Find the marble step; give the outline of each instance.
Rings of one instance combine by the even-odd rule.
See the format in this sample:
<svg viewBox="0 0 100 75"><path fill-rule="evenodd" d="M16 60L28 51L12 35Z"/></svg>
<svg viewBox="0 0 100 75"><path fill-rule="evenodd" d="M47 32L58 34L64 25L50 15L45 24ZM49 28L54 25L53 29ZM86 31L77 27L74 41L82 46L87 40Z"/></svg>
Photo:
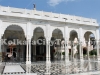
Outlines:
<svg viewBox="0 0 100 75"><path fill-rule="evenodd" d="M25 73L25 70L19 65L6 65L4 69L3 74L8 74L11 73L9 74L18 73Z"/></svg>

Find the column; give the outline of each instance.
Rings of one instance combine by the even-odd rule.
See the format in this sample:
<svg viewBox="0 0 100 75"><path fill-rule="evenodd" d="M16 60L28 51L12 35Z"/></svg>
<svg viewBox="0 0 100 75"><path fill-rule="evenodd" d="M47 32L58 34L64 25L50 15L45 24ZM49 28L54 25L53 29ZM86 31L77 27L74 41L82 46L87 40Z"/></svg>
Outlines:
<svg viewBox="0 0 100 75"><path fill-rule="evenodd" d="M100 57L99 48L99 40L96 40L97 50L97 60L100 61Z"/></svg>
<svg viewBox="0 0 100 75"><path fill-rule="evenodd" d="M48 42L48 49L49 47L48 51L49 49L48 53L49 57L48 56L50 64L51 62L51 57L50 46L50 38Z"/></svg>
<svg viewBox="0 0 100 75"><path fill-rule="evenodd" d="M97 65L97 70L99 70L100 68L99 69L100 64L99 60L100 62L100 53L99 48L100 50L99 46L100 42L99 41L100 37L99 39L99 28L97 28L96 31L96 43L97 47L96 45L97 49L97 62L98 60Z"/></svg>
<svg viewBox="0 0 100 75"><path fill-rule="evenodd" d="M46 39L46 74L49 75L50 73L51 62L50 57L50 46L49 41L50 40Z"/></svg>
<svg viewBox="0 0 100 75"><path fill-rule="evenodd" d="M29 40L29 61L31 64L31 40Z"/></svg>
<svg viewBox="0 0 100 75"><path fill-rule="evenodd" d="M83 59L83 51L82 46L82 42L83 41L79 40L79 49L80 61L84 60Z"/></svg>
<svg viewBox="0 0 100 75"><path fill-rule="evenodd" d="M50 62L49 61L48 49L48 40L46 38L46 63Z"/></svg>
<svg viewBox="0 0 100 75"><path fill-rule="evenodd" d="M97 60L100 61L100 57L99 44L99 28L97 28L96 31L96 39L97 51Z"/></svg>
<svg viewBox="0 0 100 75"><path fill-rule="evenodd" d="M80 63L80 69L83 70L84 63L83 58L83 50L82 46L83 42L82 44L83 40L83 29L81 28L79 28L79 42L78 40L79 46L79 51Z"/></svg>
<svg viewBox="0 0 100 75"><path fill-rule="evenodd" d="M100 69L99 65L100 67L100 61L99 63L100 59L99 47L99 40L96 40L97 50L97 61L99 61L95 64L97 64L97 70L99 70Z"/></svg>
<svg viewBox="0 0 100 75"><path fill-rule="evenodd" d="M69 54L68 45L68 41L65 37L65 62L69 62Z"/></svg>
<svg viewBox="0 0 100 75"><path fill-rule="evenodd" d="M46 25L46 75L50 75L50 69L51 65L50 54L50 25L48 25L50 24Z"/></svg>
<svg viewBox="0 0 100 75"><path fill-rule="evenodd" d="M90 45L90 39L89 37L88 45L87 49L88 47L87 52L87 58L89 61L89 57Z"/></svg>
<svg viewBox="0 0 100 75"><path fill-rule="evenodd" d="M51 63L51 59L50 52L50 40L47 39L46 42L46 62L47 64Z"/></svg>
<svg viewBox="0 0 100 75"><path fill-rule="evenodd" d="M80 31L79 36L79 49L80 61L84 60L83 59L83 50L82 46L83 38L83 29L81 28L79 28L79 33Z"/></svg>
<svg viewBox="0 0 100 75"><path fill-rule="evenodd" d="M32 65L28 64L26 66L26 75L30 75L31 71L31 66Z"/></svg>
<svg viewBox="0 0 100 75"><path fill-rule="evenodd" d="M2 36L0 34L0 62L2 62L2 51L1 46L2 42L1 44L1 38Z"/></svg>
<svg viewBox="0 0 100 75"><path fill-rule="evenodd" d="M3 31L2 28L3 24L1 19L0 21L0 31L1 29L0 34L0 62L2 62L2 47L1 49L2 44L3 44L1 40L4 33L5 32L1 32Z"/></svg>
<svg viewBox="0 0 100 75"><path fill-rule="evenodd" d="M50 35L50 25L48 23L46 26L46 35L45 33L46 41L46 63L51 63L50 58L50 38L51 40Z"/></svg>
<svg viewBox="0 0 100 75"><path fill-rule="evenodd" d="M69 38L69 35L68 28L66 25L64 28L64 33L65 45L65 63L66 69L66 73L68 73L68 66L67 66L69 62L69 53L68 44L69 40L68 42Z"/></svg>
<svg viewBox="0 0 100 75"><path fill-rule="evenodd" d="M92 69L91 68L90 57L89 57L90 45L90 39L89 37L88 46L87 53L88 65L88 70Z"/></svg>
<svg viewBox="0 0 100 75"><path fill-rule="evenodd" d="M31 40L32 36L33 36L31 32L32 32L32 31L31 27L32 29L32 24L29 20L29 22L27 22L26 29L27 35L26 36L27 42L27 46L26 59L26 64L31 64Z"/></svg>
<svg viewBox="0 0 100 75"><path fill-rule="evenodd" d="M27 44L26 55L26 64L28 64L29 59L28 55L29 57L29 52L28 54L29 50L29 43L27 39L26 42L27 40Z"/></svg>
<svg viewBox="0 0 100 75"><path fill-rule="evenodd" d="M68 44L69 36L68 27L66 25L64 29L64 33L65 45L65 62L69 62L69 55Z"/></svg>
<svg viewBox="0 0 100 75"><path fill-rule="evenodd" d="M27 45L26 58L26 64L31 64L31 39L27 39Z"/></svg>

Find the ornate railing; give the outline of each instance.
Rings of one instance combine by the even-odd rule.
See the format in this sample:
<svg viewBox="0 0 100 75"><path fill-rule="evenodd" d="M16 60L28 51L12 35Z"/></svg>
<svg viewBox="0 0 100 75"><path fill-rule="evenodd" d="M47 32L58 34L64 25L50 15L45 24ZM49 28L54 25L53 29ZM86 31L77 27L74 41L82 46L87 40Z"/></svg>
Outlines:
<svg viewBox="0 0 100 75"><path fill-rule="evenodd" d="M60 21L65 22L66 19L66 22L76 23L80 24L84 24L98 26L97 21L94 19L87 18L76 16L72 15L74 16L70 15L60 14L49 12L40 11L36 10L31 10L18 8L8 7L0 6L0 15L15 16L19 17L18 16L22 17L33 18L37 18L35 19L39 18L37 19L43 19L56 21Z"/></svg>

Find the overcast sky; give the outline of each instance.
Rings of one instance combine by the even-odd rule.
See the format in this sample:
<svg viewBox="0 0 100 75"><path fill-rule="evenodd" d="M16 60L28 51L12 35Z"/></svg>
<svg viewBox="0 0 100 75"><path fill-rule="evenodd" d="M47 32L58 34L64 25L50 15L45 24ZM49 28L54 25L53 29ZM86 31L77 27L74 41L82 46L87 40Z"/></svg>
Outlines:
<svg viewBox="0 0 100 75"><path fill-rule="evenodd" d="M36 4L36 8L37 10L41 10L49 12L54 12L58 13L67 14L73 15L80 16L84 17L97 19L98 23L100 23L100 0L0 0L0 5L4 6L8 6L13 7L22 8L33 9L33 5L34 3Z"/></svg>

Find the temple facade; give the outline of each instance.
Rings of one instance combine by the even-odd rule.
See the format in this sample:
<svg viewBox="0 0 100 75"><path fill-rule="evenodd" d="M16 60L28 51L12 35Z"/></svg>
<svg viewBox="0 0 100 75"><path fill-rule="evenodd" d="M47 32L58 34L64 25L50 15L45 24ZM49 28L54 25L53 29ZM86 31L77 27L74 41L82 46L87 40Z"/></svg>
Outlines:
<svg viewBox="0 0 100 75"><path fill-rule="evenodd" d="M31 62L38 61L46 61L46 63L51 63L51 61L59 60L63 60L63 58L65 62L67 62L75 59L84 60L84 54L86 54L89 58L89 51L94 49L92 44L90 42L92 36L96 41L97 58L99 61L100 56L99 47L98 42L99 44L99 25L95 19L91 19L78 16L68 15L64 14L60 14L49 12L40 11L36 10L32 10L17 8L0 6L0 40L1 38L0 45L0 57L2 62L5 61L5 62L16 61L26 62L26 64L31 64ZM58 45L54 42L54 43L51 47L51 41L55 41L56 40L57 42L57 39L60 39L60 44ZM12 41L10 40L17 42L17 44L7 44ZM38 42L42 43L42 44L40 45L36 44L38 43L33 41L37 41L38 39L39 41ZM45 44L43 44L43 43L44 42L40 40L39 39L45 40L44 41ZM83 49L87 48L86 49L86 50ZM26 43L24 42L27 41ZM32 44L33 42L34 44Z"/></svg>

